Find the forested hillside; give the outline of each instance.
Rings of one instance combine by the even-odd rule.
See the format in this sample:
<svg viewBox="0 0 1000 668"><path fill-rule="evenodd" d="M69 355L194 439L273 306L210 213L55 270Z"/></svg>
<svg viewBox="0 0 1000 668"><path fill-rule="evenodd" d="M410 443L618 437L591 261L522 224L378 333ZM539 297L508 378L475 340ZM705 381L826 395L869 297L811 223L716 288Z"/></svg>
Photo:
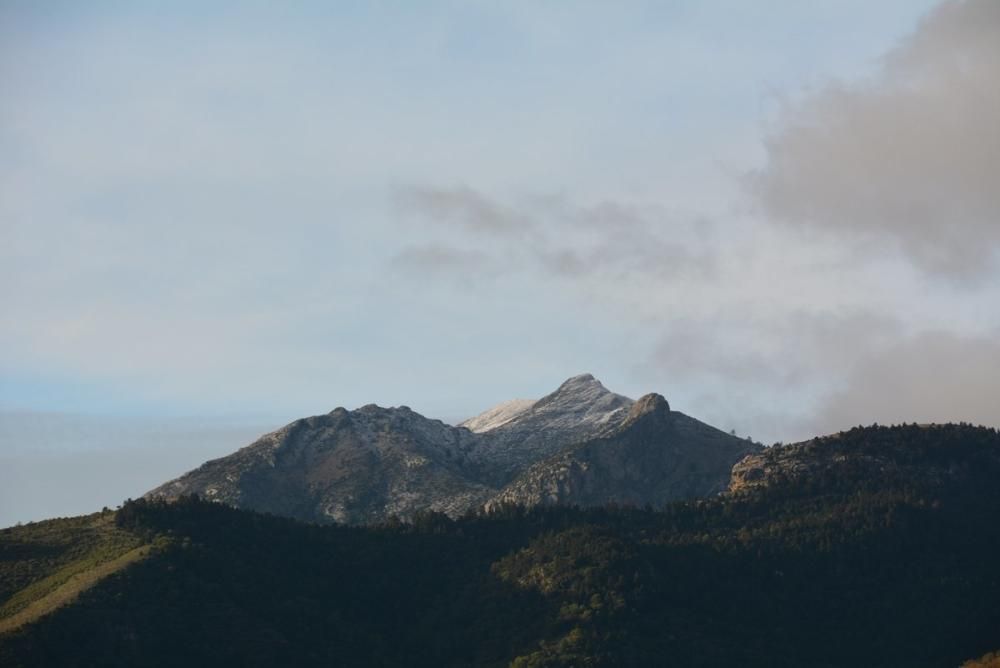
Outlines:
<svg viewBox="0 0 1000 668"><path fill-rule="evenodd" d="M80 665L609 666L956 666L1000 647L1000 437L995 430L955 425L936 427L871 427L768 452L752 467L751 482L715 499L673 504L662 509L545 507L528 510L511 507L452 520L441 514L419 514L411 525L393 521L372 527L318 526L233 509L187 496L174 503L145 500L124 503L107 538L131 549L130 539L149 547L149 555L105 577L71 602L32 623L0 635L0 666ZM0 606L54 569L45 547L81 528L45 524L5 530L0 536L4 589ZM9 582L10 572L33 573Z"/></svg>

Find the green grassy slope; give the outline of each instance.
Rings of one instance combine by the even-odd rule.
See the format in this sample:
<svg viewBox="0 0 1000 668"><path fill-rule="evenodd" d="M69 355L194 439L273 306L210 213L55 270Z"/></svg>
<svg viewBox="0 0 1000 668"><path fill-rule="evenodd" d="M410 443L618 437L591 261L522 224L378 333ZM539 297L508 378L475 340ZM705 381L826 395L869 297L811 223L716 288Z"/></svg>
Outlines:
<svg viewBox="0 0 1000 668"><path fill-rule="evenodd" d="M110 574L145 555L144 540L135 534L116 525L114 513L109 511L80 517L49 520L0 530L0 633L30 622L73 600L79 593Z"/></svg>

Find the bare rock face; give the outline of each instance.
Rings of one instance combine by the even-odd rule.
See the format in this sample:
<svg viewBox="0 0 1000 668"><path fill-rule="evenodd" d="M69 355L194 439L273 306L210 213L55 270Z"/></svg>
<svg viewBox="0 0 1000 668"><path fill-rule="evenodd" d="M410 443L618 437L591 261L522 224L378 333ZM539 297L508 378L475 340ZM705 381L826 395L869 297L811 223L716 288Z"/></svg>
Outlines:
<svg viewBox="0 0 1000 668"><path fill-rule="evenodd" d="M558 452L566 446L595 436L607 428L621 423L627 416L633 400L608 390L590 374L582 374L568 379L555 391L533 403L496 427L480 431L483 439L474 456L496 475L492 482L502 485L533 463ZM478 421L481 416L465 422ZM485 416L497 409L491 409Z"/></svg>
<svg viewBox="0 0 1000 668"><path fill-rule="evenodd" d="M509 422L531 408L538 401L530 399L514 399L502 403L474 417L461 422L458 426L466 428L475 433L480 433L493 430Z"/></svg>
<svg viewBox="0 0 1000 668"><path fill-rule="evenodd" d="M149 492L146 496L171 498L192 493L226 504L316 522L371 523L397 516L405 519L424 509L455 515L488 505L555 503L598 505L610 502L659 505L671 500L716 493L725 489L732 465L757 447L672 410L662 395L649 394L636 401L609 391L589 373L569 378L557 390L538 400L510 401L456 427L423 417L406 407L388 408L370 405L351 411L339 407L328 414L298 420L228 456L210 462Z"/></svg>
<svg viewBox="0 0 1000 668"><path fill-rule="evenodd" d="M227 457L210 461L193 471L150 492L147 497L172 497L192 493L232 505L317 522L372 523L394 516L407 517L419 510L434 510L456 515L488 498L493 490L477 482L478 475L468 456L476 440L470 432L422 417L405 407L388 409L370 405L351 411L339 408L326 415L298 420Z"/></svg>
<svg viewBox="0 0 1000 668"><path fill-rule="evenodd" d="M623 420L609 425L600 435L571 446L533 465L487 502L487 507L511 504L530 506L552 504L590 506L614 502L622 504L659 506L674 500L712 495L726 490L733 464L748 454L759 450L760 446L725 433L678 412L672 412L666 400L658 394L649 394L635 402Z"/></svg>

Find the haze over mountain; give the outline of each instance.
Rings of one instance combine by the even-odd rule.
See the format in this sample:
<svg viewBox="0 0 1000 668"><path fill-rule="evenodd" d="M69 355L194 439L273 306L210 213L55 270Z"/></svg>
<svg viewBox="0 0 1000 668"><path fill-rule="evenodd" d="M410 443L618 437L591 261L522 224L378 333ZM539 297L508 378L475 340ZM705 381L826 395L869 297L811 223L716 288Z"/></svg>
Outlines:
<svg viewBox="0 0 1000 668"><path fill-rule="evenodd" d="M81 510L116 506L125 498L136 497L171 476L179 475L205 459L225 455L288 420L250 418L214 418L84 415L44 412L22 412L0 411L0 527L17 523L78 514Z"/></svg>
<svg viewBox="0 0 1000 668"><path fill-rule="evenodd" d="M210 462L149 492L148 498L174 498L191 493L234 506L319 522L372 523L396 516L407 520L419 511L437 511L456 517L466 512L505 503L530 506L551 503L590 506L613 502L659 506L671 500L709 495L726 489L732 464L761 446L730 435L676 411L659 395L648 395L637 401L610 391L589 373L570 378L553 392L536 401L507 402L453 427L421 416L406 407L384 408L371 404L350 412L340 407L325 415L301 419L265 436L233 454Z"/></svg>

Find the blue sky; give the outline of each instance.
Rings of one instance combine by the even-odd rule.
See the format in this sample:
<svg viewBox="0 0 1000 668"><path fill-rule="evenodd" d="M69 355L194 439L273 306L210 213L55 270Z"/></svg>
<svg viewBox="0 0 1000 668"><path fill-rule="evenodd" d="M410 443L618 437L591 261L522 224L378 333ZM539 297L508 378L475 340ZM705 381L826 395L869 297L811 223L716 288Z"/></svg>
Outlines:
<svg viewBox="0 0 1000 668"><path fill-rule="evenodd" d="M993 423L1000 325L995 192L996 100L983 86L996 80L996 13L987 2L903 2L449 3L0 3L0 409L140 416L228 415L268 423L365 403L405 404L433 417L458 420L507 398L540 396L569 376L589 370L622 394L662 393L680 410L763 440L786 440L871 421L966 419ZM959 76L941 69L955 52L965 56Z"/></svg>

